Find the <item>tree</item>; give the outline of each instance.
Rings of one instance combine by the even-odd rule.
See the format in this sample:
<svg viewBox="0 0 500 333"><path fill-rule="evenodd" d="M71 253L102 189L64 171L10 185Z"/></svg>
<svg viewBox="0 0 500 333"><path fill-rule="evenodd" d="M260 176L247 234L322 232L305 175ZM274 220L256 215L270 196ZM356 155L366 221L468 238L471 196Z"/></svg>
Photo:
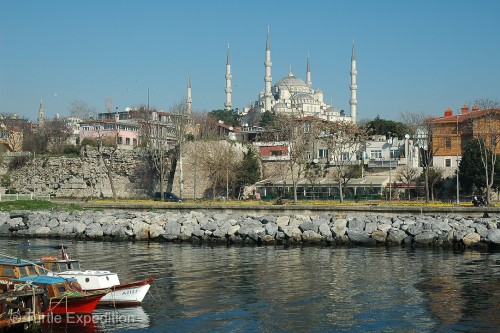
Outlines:
<svg viewBox="0 0 500 333"><path fill-rule="evenodd" d="M51 120L46 122L42 127L38 129L39 133L45 138L43 142L47 142L47 149L54 153L62 153L66 145L68 140L72 134L72 130L63 119L56 117Z"/></svg>
<svg viewBox="0 0 500 333"><path fill-rule="evenodd" d="M312 160L311 162L307 164L305 169L304 176L308 181L311 184L312 188L313 199L315 199L315 188L317 180L326 176L327 172L326 165L324 164L316 163Z"/></svg>
<svg viewBox="0 0 500 333"><path fill-rule="evenodd" d="M500 142L500 103L487 99L474 101L478 107L482 107L482 114L479 116L470 118L473 129L474 136L477 140L481 161L484 169L485 181L486 202L489 204L492 189L495 179L497 155L497 148Z"/></svg>
<svg viewBox="0 0 500 333"><path fill-rule="evenodd" d="M411 134L412 132L410 128L406 124L390 120L381 119L378 114L374 120L367 122L366 126L370 129L372 134L379 135L385 135L389 132L393 133L394 136L400 138L405 136L405 134Z"/></svg>
<svg viewBox="0 0 500 333"><path fill-rule="evenodd" d="M195 138L203 140L211 140L220 139L219 135L218 120L206 112L200 112L196 113L193 113L193 119L192 119L195 129Z"/></svg>
<svg viewBox="0 0 500 333"><path fill-rule="evenodd" d="M85 102L81 100L75 100L71 102L69 109L70 115L73 117L77 117L81 119L90 119L95 117L97 113L97 111L95 107L90 106Z"/></svg>
<svg viewBox="0 0 500 333"><path fill-rule="evenodd" d="M218 141L212 143L205 151L196 151L197 156L195 156L198 166L204 170L211 183L211 194L212 200L215 200L218 192L224 189L228 198L230 189L234 188L236 183L238 173L239 159L238 154L233 144L226 141Z"/></svg>
<svg viewBox="0 0 500 333"><path fill-rule="evenodd" d="M289 148L288 170L291 174L294 196L294 202L298 202L297 190L299 181L303 175L307 165L313 160L314 143L318 138L321 132L321 120L314 118L301 118L297 117L293 114L277 114L272 124L267 127L263 136L270 141L277 141L282 142Z"/></svg>
<svg viewBox="0 0 500 333"><path fill-rule="evenodd" d="M239 193L243 187L254 184L260 179L260 166L259 159L252 146L248 146L247 151L243 153L243 157L238 167L237 184Z"/></svg>
<svg viewBox="0 0 500 333"><path fill-rule="evenodd" d="M209 112L209 115L213 117L218 121L222 121L227 125L234 126L232 127L240 126L240 116L236 111L232 110L227 110L219 109L217 110L213 110Z"/></svg>
<svg viewBox="0 0 500 333"><path fill-rule="evenodd" d="M460 185L466 193L472 194L475 188L485 191L486 177L485 168L481 156L482 155L480 145L477 138L468 142L465 148L459 167L459 173ZM493 186L498 186L500 183L498 175L500 175L500 162L495 162L495 177ZM488 169L492 169L490 164Z"/></svg>
<svg viewBox="0 0 500 333"><path fill-rule="evenodd" d="M429 185L431 193L431 200L434 201L435 199L435 194L434 196L435 189L437 184L443 181L444 177L444 169L439 167L433 167L429 169L428 177L429 181Z"/></svg>
<svg viewBox="0 0 500 333"><path fill-rule="evenodd" d="M423 113L407 113L399 115L411 132L408 133L413 133L413 137L415 145L419 149L420 165L421 165L424 178L425 194L425 203L430 201L429 170L432 168L432 159L435 153L445 145L445 141L436 138L441 135L437 131L437 128L433 122L434 119ZM450 135L450 133L442 133L441 136Z"/></svg>
<svg viewBox="0 0 500 333"><path fill-rule="evenodd" d="M260 127L265 127L273 123L276 116L276 113L273 111L265 111L262 115L259 124Z"/></svg>
<svg viewBox="0 0 500 333"><path fill-rule="evenodd" d="M411 199L410 194L410 184L413 183L420 173L418 169L413 167L408 166L404 166L399 169L397 177L398 181L402 182L405 186L405 191L407 191L408 195L408 200L410 200Z"/></svg>
<svg viewBox="0 0 500 333"><path fill-rule="evenodd" d="M324 122L322 128L322 134L321 139L325 144L331 157L329 162L330 166L329 172L333 178L339 185L339 190L340 202L343 202L344 198L343 190L347 183L358 173L351 167L359 163L358 156L361 152L362 148L368 137L370 130L366 127L358 127L355 123L339 121L337 122Z"/></svg>

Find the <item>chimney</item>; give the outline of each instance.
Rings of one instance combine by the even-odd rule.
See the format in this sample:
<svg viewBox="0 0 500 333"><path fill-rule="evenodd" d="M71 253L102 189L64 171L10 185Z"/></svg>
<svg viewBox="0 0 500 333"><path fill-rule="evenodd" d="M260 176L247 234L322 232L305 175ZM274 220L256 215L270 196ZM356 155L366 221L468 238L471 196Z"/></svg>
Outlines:
<svg viewBox="0 0 500 333"><path fill-rule="evenodd" d="M449 106L444 112L444 117L448 117L453 116L453 112Z"/></svg>
<svg viewBox="0 0 500 333"><path fill-rule="evenodd" d="M469 112L469 108L467 104L464 104L461 109L461 113L463 114L467 114Z"/></svg>
<svg viewBox="0 0 500 333"><path fill-rule="evenodd" d="M472 108L472 112L474 112L479 111L479 107L476 105L475 104Z"/></svg>

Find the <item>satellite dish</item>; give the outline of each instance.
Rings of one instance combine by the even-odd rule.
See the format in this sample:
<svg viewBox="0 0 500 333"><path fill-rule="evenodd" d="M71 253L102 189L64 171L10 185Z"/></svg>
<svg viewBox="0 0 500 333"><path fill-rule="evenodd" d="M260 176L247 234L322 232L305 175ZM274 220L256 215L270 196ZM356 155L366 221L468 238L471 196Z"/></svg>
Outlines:
<svg viewBox="0 0 500 333"><path fill-rule="evenodd" d="M233 130L233 127L231 126L230 125L229 130Z"/></svg>
<svg viewBox="0 0 500 333"><path fill-rule="evenodd" d="M410 135L409 134L405 134L405 138L408 139L410 138Z"/></svg>
<svg viewBox="0 0 500 333"><path fill-rule="evenodd" d="M218 121L219 124L223 124L224 122L221 120Z"/></svg>

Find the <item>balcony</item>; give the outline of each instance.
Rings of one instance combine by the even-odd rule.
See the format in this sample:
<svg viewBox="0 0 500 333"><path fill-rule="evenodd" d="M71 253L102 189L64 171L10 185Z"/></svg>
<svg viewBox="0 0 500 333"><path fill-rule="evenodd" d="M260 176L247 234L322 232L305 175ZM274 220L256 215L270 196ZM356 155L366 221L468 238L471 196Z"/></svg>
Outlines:
<svg viewBox="0 0 500 333"><path fill-rule="evenodd" d="M396 168L400 163L399 164L399 159L379 158L373 158L368 160L368 167L371 168Z"/></svg>

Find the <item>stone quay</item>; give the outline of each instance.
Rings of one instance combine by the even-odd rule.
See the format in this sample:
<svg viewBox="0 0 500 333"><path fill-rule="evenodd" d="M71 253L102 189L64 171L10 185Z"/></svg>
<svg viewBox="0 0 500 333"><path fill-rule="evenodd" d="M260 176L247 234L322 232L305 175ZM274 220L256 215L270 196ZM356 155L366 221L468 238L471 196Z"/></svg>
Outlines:
<svg viewBox="0 0 500 333"><path fill-rule="evenodd" d="M0 236L5 237L47 238L101 240L120 240L159 241L218 244L287 245L314 245L335 246L339 245L386 246L425 246L493 249L500 247L500 216L475 217L458 214L438 215L400 215L388 216L371 213L363 214L345 214L341 216L324 212L308 215L291 212L287 214L274 214L270 212L253 213L216 211L175 211L171 210L159 211L120 210L49 211L34 211L0 212Z"/></svg>

